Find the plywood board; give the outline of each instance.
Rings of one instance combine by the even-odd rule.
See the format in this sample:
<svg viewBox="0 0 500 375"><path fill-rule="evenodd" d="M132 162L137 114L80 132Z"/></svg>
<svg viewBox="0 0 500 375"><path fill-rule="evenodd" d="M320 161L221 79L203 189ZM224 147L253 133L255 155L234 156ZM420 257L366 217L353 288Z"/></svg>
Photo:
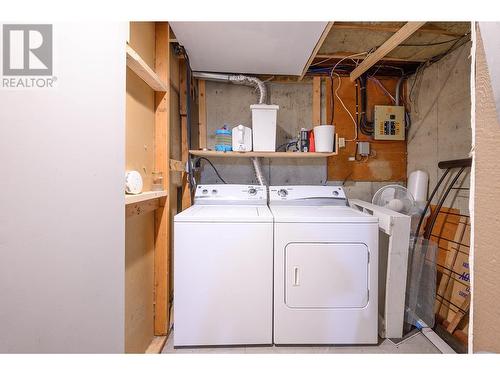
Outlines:
<svg viewBox="0 0 500 375"><path fill-rule="evenodd" d="M154 244L154 213L147 213L128 218L126 222L125 257L125 352L143 353L151 341L153 333ZM154 169L155 162L154 157L154 91L131 70L127 68L126 100L126 170L138 170L143 178L145 191L151 189L151 174ZM132 22L130 28L130 44L140 53L142 57L151 67L154 63L154 22Z"/></svg>
<svg viewBox="0 0 500 375"><path fill-rule="evenodd" d="M126 85L127 89L126 100L126 170L137 170L141 175L144 183L143 190L147 191L151 189L151 179L154 166L154 92L146 83L127 67L127 80Z"/></svg>
<svg viewBox="0 0 500 375"><path fill-rule="evenodd" d="M144 353L153 338L153 290L154 280L153 276L154 258L154 213L148 213L143 215L131 217L126 220L125 277L125 352L130 353Z"/></svg>
<svg viewBox="0 0 500 375"><path fill-rule="evenodd" d="M374 141L360 132L358 138L361 141L371 141L371 147L375 156L365 161L350 161L349 157L354 156L356 149L356 142L346 142L346 147L338 149L338 156L328 157L328 180L341 181L406 181L407 154L406 143L402 141ZM351 119L336 97L334 103L334 117L333 122L339 137L343 137L348 140L354 138L355 134L354 125ZM368 100L367 111L369 120L373 118L373 105L391 105L392 101L373 83L368 82L367 86ZM355 84L349 81L349 77L341 77L342 82L338 93L349 111L355 118ZM332 95L332 80L326 79L326 122L331 123L332 113L331 101ZM398 78L380 78L381 82L389 92L394 93ZM334 79L334 91L338 86L338 79Z"/></svg>

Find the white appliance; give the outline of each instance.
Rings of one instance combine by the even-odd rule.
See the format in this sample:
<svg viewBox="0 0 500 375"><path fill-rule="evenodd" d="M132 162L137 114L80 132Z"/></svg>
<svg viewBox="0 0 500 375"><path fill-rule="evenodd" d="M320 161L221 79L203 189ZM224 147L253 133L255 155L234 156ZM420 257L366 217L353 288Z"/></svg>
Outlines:
<svg viewBox="0 0 500 375"><path fill-rule="evenodd" d="M253 151L275 152L276 146L277 113L279 109L278 105L255 104L250 106L252 113Z"/></svg>
<svg viewBox="0 0 500 375"><path fill-rule="evenodd" d="M378 218L351 208L341 187L335 186L274 186L269 188L271 211L274 217L274 344L377 344L378 284Z"/></svg>
<svg viewBox="0 0 500 375"><path fill-rule="evenodd" d="M378 286L379 306L379 335L383 338L403 338L403 333L405 306L405 296L407 280L408 258L410 235L410 227L411 217L395 211L353 198L349 203L353 208L379 218L379 282Z"/></svg>
<svg viewBox="0 0 500 375"><path fill-rule="evenodd" d="M174 221L174 346L232 345L272 344L273 238L273 217L267 205L267 192L265 186L233 185L201 185L197 187L193 206L175 216Z"/></svg>
<svg viewBox="0 0 500 375"><path fill-rule="evenodd" d="M252 129L244 126L240 124L232 129L232 151L245 152L252 151Z"/></svg>

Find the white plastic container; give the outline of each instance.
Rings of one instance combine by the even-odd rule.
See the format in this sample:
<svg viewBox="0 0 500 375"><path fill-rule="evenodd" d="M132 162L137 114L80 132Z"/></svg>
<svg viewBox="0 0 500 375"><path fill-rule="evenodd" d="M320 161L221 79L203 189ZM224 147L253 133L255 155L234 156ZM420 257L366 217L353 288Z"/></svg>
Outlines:
<svg viewBox="0 0 500 375"><path fill-rule="evenodd" d="M250 106L252 113L252 126L253 148L254 151L258 151L275 152L276 148L276 130L278 105L255 104Z"/></svg>
<svg viewBox="0 0 500 375"><path fill-rule="evenodd" d="M425 171L420 170L416 170L411 172L409 176L407 185L408 189L412 194L415 200L416 201L425 203L427 200L427 193L429 177Z"/></svg>
<svg viewBox="0 0 500 375"><path fill-rule="evenodd" d="M335 127L332 125L320 125L314 127L315 152L333 152L334 142Z"/></svg>

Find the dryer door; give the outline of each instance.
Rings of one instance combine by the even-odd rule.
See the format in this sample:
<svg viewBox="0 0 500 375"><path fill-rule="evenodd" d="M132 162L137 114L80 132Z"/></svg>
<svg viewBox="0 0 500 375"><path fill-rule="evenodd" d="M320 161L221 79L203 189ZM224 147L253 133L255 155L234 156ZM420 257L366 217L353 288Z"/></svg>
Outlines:
<svg viewBox="0 0 500 375"><path fill-rule="evenodd" d="M360 243L289 243L285 249L285 304L291 308L361 308L366 306L368 302L368 267L369 255L367 245Z"/></svg>

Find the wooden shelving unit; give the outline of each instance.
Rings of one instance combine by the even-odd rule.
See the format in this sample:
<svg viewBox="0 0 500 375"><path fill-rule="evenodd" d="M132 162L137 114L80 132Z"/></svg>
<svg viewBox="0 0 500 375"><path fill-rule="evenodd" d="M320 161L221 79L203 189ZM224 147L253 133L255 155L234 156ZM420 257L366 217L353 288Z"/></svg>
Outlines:
<svg viewBox="0 0 500 375"><path fill-rule="evenodd" d="M167 191L149 191L138 194L131 195L125 195L125 204L128 205L132 204L146 201L163 197L167 195Z"/></svg>
<svg viewBox="0 0 500 375"><path fill-rule="evenodd" d="M212 157L245 158L255 157L274 158L291 158L295 159L302 158L324 158L338 155L338 134L335 134L334 148L335 148L334 152L329 153L327 152L280 152L258 152L254 151L248 152L223 151L205 150L189 150L189 154L193 156L208 157L206 158Z"/></svg>
<svg viewBox="0 0 500 375"><path fill-rule="evenodd" d="M337 155L337 152L330 153L316 152L307 153L303 152L231 152L215 151L207 150L209 151L201 150L189 150L190 154L195 156L212 157L226 157L247 158L254 157L277 158L322 158Z"/></svg>
<svg viewBox="0 0 500 375"><path fill-rule="evenodd" d="M145 82L155 91L160 92L167 92L167 85L149 66L141 57L131 46L127 44L126 46L127 66L132 70Z"/></svg>

